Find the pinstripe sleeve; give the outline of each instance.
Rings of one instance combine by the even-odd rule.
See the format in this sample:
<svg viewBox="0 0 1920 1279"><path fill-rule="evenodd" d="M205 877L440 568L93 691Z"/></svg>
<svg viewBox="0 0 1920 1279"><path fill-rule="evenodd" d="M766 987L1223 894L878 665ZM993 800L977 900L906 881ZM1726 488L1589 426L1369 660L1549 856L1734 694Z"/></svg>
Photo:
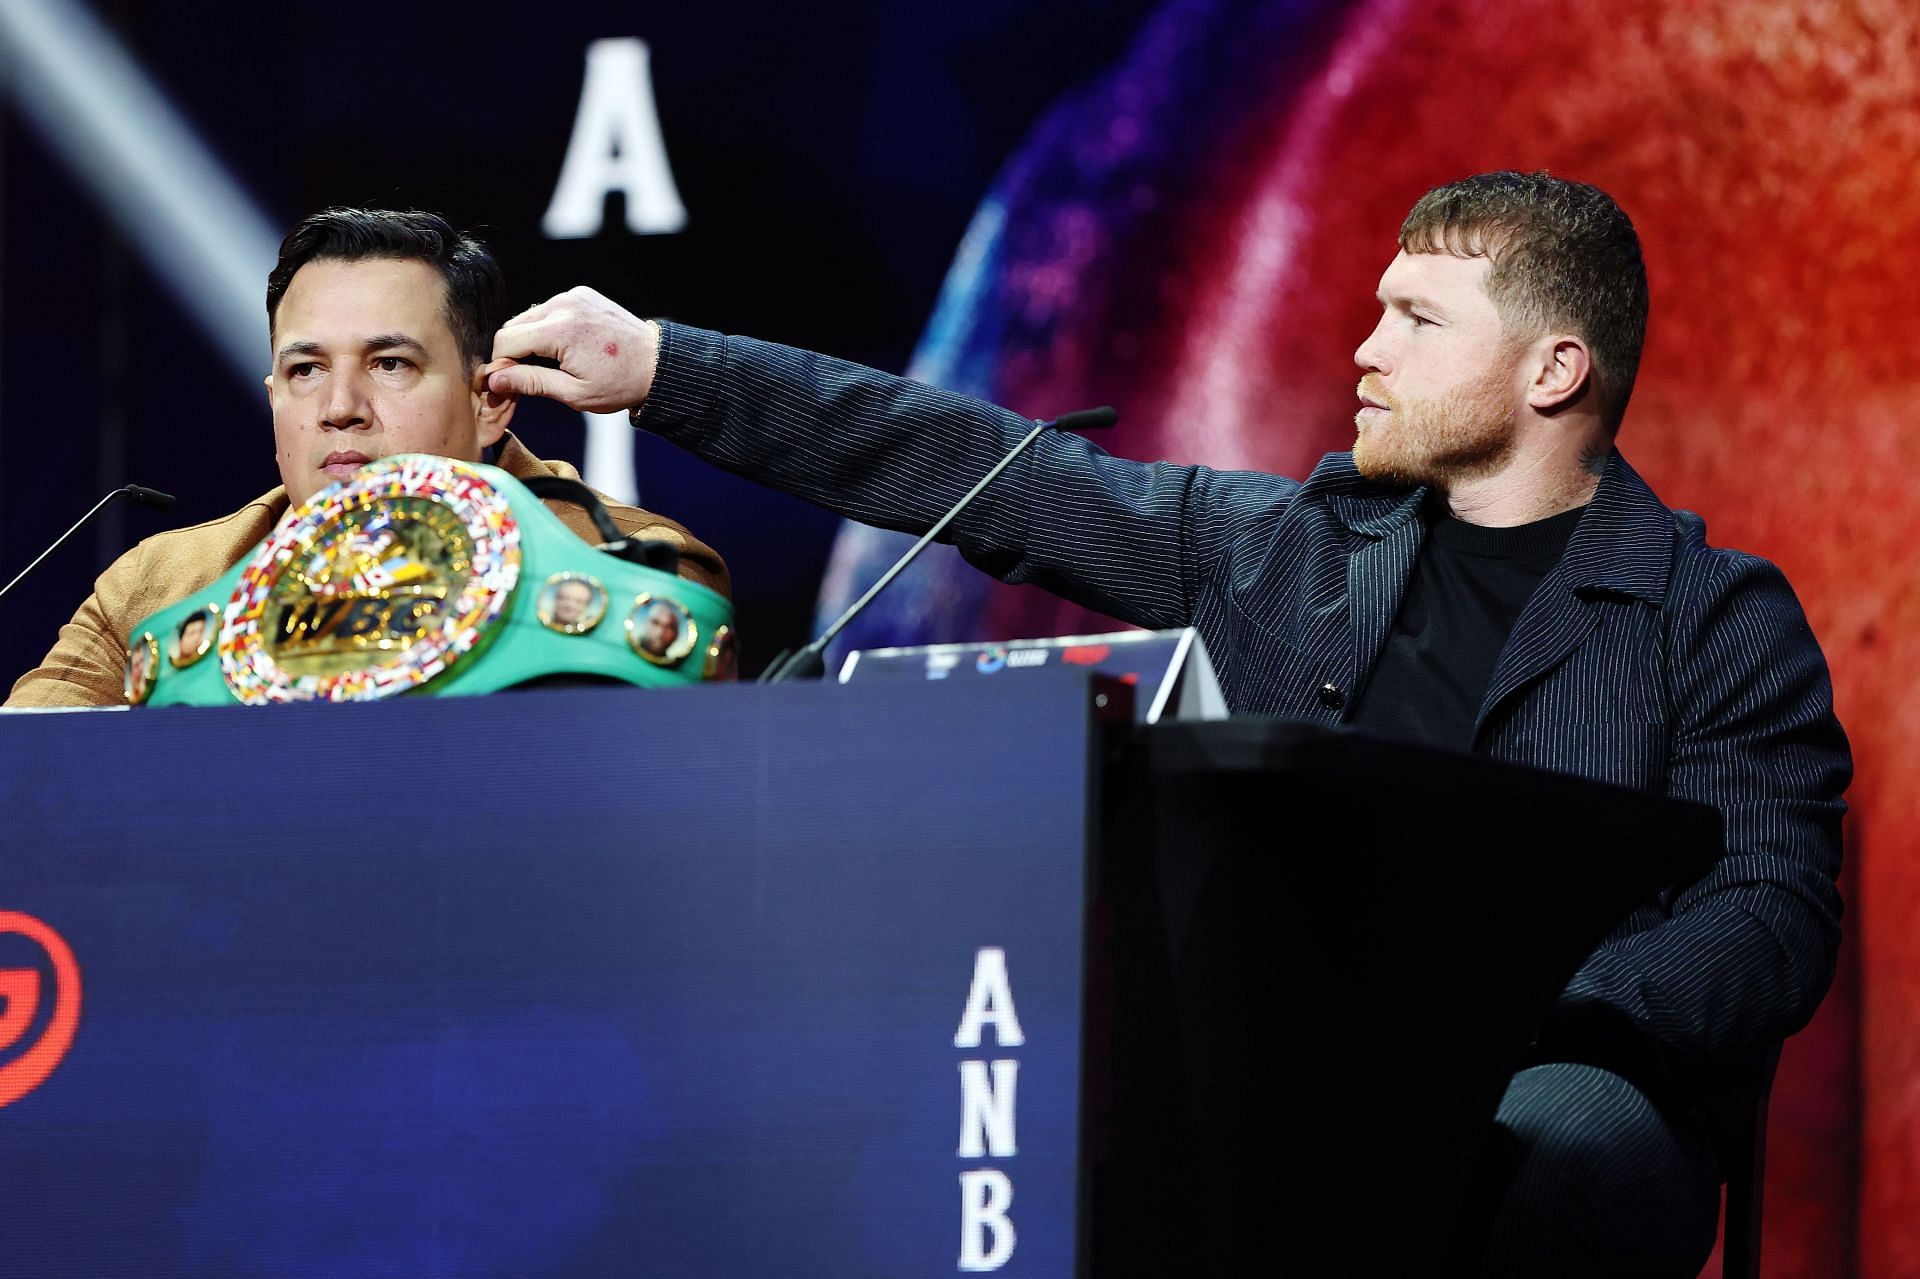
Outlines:
<svg viewBox="0 0 1920 1279"><path fill-rule="evenodd" d="M663 322L661 356L649 401L635 414L635 423L735 473L800 496L861 522L915 533L924 532L1032 428L1033 422L993 405L803 350ZM1194 613L1198 565L1212 566L1232 548L1239 528L1284 504L1298 485L1278 477L1116 459L1076 436L1049 432L943 533L971 563L1007 582L1035 584L1100 611L1149 628L1189 625Z"/></svg>
<svg viewBox="0 0 1920 1279"><path fill-rule="evenodd" d="M1669 600L1679 616L1699 621L1670 639L1669 676L1673 744L1668 773L1669 793L1714 804L1725 816L1725 854L1709 873L1675 899L1669 920L1596 951L1570 984L1563 1001L1603 1003L1625 1014L1661 1041L1689 1051L1716 1052L1778 1039L1804 1026L1831 983L1840 933L1837 891L1844 793L1852 774L1848 743L1833 713L1828 670L1803 611L1782 573L1763 559L1716 550L1691 599Z"/></svg>

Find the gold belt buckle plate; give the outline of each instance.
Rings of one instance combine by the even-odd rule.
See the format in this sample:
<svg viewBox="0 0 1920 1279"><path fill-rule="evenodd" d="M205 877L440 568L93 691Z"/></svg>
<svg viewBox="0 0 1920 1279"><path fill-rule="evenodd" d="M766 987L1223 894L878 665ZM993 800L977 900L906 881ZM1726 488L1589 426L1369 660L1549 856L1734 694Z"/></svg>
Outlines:
<svg viewBox="0 0 1920 1279"><path fill-rule="evenodd" d="M521 565L520 530L506 497L473 466L452 459L402 454L370 464L351 478L316 495L275 529L247 564L227 608L217 647L224 675L235 696L245 703L376 700L421 686L473 650L503 613L517 581Z"/></svg>

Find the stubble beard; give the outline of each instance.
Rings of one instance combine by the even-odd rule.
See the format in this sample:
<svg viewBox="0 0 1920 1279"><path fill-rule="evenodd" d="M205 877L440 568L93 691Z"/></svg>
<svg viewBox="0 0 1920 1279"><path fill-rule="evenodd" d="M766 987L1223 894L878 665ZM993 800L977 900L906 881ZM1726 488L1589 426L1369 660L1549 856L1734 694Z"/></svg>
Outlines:
<svg viewBox="0 0 1920 1279"><path fill-rule="evenodd" d="M1370 373L1360 384L1360 393L1390 409L1388 421L1371 426L1361 425L1352 452L1355 468L1366 478L1402 487L1430 486L1444 491L1453 485L1497 472L1513 453L1517 411L1507 398L1507 370L1495 369L1478 382L1466 384L1430 401L1408 402L1391 397Z"/></svg>

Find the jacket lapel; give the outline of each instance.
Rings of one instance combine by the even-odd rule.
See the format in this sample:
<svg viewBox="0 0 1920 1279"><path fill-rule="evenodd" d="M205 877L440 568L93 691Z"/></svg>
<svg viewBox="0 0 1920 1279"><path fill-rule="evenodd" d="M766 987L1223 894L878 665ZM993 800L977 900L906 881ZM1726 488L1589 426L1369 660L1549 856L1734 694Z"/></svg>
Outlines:
<svg viewBox="0 0 1920 1279"><path fill-rule="evenodd" d="M1476 722L1474 739L1503 701L1562 663L1601 621L1596 599L1607 596L1639 598L1657 606L1664 600L1672 556L1672 515L1615 449L1610 455L1594 498L1578 525L1559 564L1540 583L1526 605L1502 649Z"/></svg>
<svg viewBox="0 0 1920 1279"><path fill-rule="evenodd" d="M1346 625L1347 685L1356 691L1373 665L1399 607L1423 540L1424 526L1418 516L1425 489L1329 495L1329 506L1349 531L1365 539L1348 557L1346 579ZM1325 651L1338 651L1330 636Z"/></svg>

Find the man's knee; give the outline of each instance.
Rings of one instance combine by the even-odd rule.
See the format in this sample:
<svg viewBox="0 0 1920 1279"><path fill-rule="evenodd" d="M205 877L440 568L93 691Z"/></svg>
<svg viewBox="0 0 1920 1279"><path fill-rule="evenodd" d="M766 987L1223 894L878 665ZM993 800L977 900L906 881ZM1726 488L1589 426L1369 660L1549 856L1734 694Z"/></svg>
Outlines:
<svg viewBox="0 0 1920 1279"><path fill-rule="evenodd" d="M1517 1073L1500 1104L1487 1170L1493 1211L1486 1274L1693 1275L1711 1250L1717 1218L1717 1174L1704 1134L1674 1124L1625 1079L1594 1067L1556 1062Z"/></svg>

